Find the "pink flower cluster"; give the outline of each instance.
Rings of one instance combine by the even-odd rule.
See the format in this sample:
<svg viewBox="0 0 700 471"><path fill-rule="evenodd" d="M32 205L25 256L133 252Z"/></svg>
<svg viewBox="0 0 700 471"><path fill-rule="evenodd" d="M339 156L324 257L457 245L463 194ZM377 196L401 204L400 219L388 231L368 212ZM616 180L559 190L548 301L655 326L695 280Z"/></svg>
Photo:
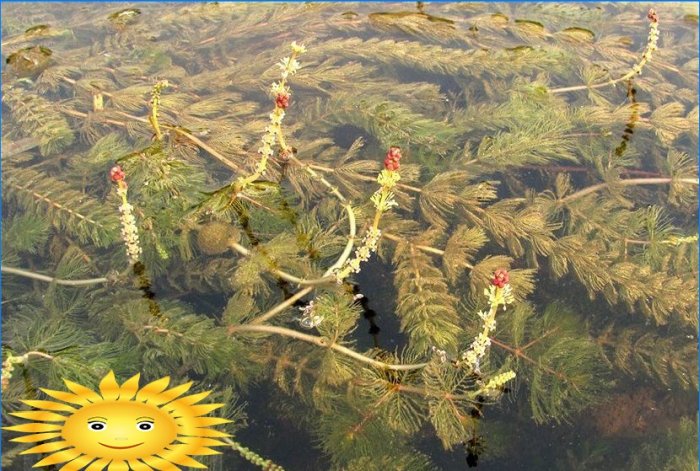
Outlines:
<svg viewBox="0 0 700 471"><path fill-rule="evenodd" d="M656 11L652 8L650 9L649 10L647 16L649 20L653 23L658 23L658 16Z"/></svg>
<svg viewBox="0 0 700 471"><path fill-rule="evenodd" d="M503 269L499 269L494 272L494 276L490 283L498 288L502 288L509 283L509 274L507 270Z"/></svg>
<svg viewBox="0 0 700 471"><path fill-rule="evenodd" d="M286 109L289 105L290 99L290 95L287 93L278 93L275 99L275 102L276 106L282 109Z"/></svg>
<svg viewBox="0 0 700 471"><path fill-rule="evenodd" d="M400 147L392 146L388 151L386 155L384 162L385 169L389 171L398 171L400 167L400 163L399 162L402 156Z"/></svg>
<svg viewBox="0 0 700 471"><path fill-rule="evenodd" d="M111 180L115 183L119 182L124 180L125 176L125 172L123 170L119 165L116 165L110 169L109 175Z"/></svg>

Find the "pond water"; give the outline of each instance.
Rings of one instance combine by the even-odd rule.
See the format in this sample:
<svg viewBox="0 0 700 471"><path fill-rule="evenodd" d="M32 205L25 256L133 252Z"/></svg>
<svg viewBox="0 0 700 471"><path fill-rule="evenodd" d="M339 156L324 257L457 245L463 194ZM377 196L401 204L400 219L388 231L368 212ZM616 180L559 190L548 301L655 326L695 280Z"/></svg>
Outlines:
<svg viewBox="0 0 700 471"><path fill-rule="evenodd" d="M25 471L47 455L46 469L179 469L200 461L211 470L610 470L688 470L697 468L697 305L698 4L492 3L212 3L2 3L2 252L3 426L2 469ZM155 420L169 404L178 442L130 452L98 442L139 412L137 438L168 427ZM140 387L169 375L171 387L192 381L189 394L212 391L189 402L223 404L212 412L152 391L150 401L124 382L140 372ZM181 418L197 411L230 423ZM189 447L186 435L214 437ZM27 455L18 453L44 441L50 444Z"/></svg>

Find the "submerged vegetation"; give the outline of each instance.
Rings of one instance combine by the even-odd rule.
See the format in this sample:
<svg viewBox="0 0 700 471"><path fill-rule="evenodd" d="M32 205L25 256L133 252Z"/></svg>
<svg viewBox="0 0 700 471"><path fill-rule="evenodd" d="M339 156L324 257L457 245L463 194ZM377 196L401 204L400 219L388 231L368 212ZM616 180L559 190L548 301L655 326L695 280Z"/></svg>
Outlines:
<svg viewBox="0 0 700 471"><path fill-rule="evenodd" d="M697 310L697 15L680 5L665 4L658 11L627 5L427 4L410 5L244 4L144 5L140 8L84 10L80 4L39 10L3 5L3 361L3 421L14 426L21 399L41 398L40 387L60 389L62 377L93 387L112 369L121 380L140 372L150 381L169 374L177 384L192 380L224 405L229 451L264 469L453 469L491 459L543 469L577 469L629 469L696 468ZM34 463L18 454L29 445L4 442L3 467L22 470ZM643 418L659 422L658 437L617 435ZM291 433L304 441L306 456L282 448ZM629 397L657 406L664 414L641 415ZM210 469L231 469L230 458L201 459ZM255 429L265 416L274 441ZM582 442L576 431L587 427L598 431ZM624 453L605 448L617 439L626 447ZM557 427L557 437L548 436L543 424ZM554 452L545 441L564 440ZM543 433L541 443L526 437Z"/></svg>

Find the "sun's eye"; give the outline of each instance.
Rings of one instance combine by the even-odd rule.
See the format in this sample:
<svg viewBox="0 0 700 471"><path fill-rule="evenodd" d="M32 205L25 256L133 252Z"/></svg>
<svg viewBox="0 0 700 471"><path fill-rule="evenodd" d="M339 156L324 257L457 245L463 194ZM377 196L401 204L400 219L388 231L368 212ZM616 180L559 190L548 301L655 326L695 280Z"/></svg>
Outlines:
<svg viewBox="0 0 700 471"><path fill-rule="evenodd" d="M148 431L152 430L154 426L153 422L147 421L141 421L137 423L137 429L140 431Z"/></svg>
<svg viewBox="0 0 700 471"><path fill-rule="evenodd" d="M105 422L99 421L91 421L89 422L88 423L88 428L92 431L100 432L106 429L107 425Z"/></svg>

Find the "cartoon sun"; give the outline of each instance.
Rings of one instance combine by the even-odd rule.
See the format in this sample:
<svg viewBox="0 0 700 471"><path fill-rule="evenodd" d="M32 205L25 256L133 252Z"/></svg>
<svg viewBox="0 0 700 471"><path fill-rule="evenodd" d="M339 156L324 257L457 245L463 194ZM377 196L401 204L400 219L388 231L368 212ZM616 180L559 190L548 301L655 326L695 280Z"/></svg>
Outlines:
<svg viewBox="0 0 700 471"><path fill-rule="evenodd" d="M16 412L12 415L37 422L7 427L2 429L29 434L12 440L21 443L44 442L21 453L51 453L33 466L38 467L64 463L60 471L76 471L87 467L86 471L108 470L115 471L179 470L178 465L196 468L207 468L190 456L219 454L209 446L226 446L216 437L226 437L230 435L208 427L231 422L226 419L202 416L220 407L224 404L196 404L208 396L210 391L180 397L191 388L191 382L167 389L171 378L165 377L138 388L139 378L138 374L119 385L112 371L101 380L98 393L77 383L63 380L70 392L41 389L44 393L63 402L25 399L24 403L39 410Z"/></svg>

